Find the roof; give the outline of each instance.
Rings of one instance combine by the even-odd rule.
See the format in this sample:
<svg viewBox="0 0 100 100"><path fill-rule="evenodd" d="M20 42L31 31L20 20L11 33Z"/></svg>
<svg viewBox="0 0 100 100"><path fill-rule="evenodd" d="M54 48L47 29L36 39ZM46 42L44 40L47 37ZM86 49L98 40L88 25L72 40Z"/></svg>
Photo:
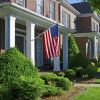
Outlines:
<svg viewBox="0 0 100 100"><path fill-rule="evenodd" d="M92 11L90 4L87 2L79 2L81 3L77 3L71 4L71 5L82 14L91 13L93 13L93 9Z"/></svg>

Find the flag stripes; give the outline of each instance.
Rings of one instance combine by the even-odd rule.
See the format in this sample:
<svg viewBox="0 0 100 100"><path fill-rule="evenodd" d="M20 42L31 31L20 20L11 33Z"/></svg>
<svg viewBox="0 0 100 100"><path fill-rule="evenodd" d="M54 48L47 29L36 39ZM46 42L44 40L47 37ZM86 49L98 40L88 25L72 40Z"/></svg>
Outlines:
<svg viewBox="0 0 100 100"><path fill-rule="evenodd" d="M47 59L56 57L60 55L60 50L59 41L59 37L58 32L56 37L56 35L53 37L52 38L51 31L49 28L46 32L43 32L43 38L44 44L44 48L46 55L46 57Z"/></svg>

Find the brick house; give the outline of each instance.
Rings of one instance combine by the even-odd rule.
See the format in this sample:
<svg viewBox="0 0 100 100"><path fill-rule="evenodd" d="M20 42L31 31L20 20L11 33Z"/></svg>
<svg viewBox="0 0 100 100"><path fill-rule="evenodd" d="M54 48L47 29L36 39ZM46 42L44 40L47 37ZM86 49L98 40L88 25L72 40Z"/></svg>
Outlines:
<svg viewBox="0 0 100 100"><path fill-rule="evenodd" d="M100 19L97 14L97 13L92 10L90 6L87 2L82 2L73 4L72 5L76 10L80 12L80 15L78 15L75 22L76 26L76 33L73 34L73 35L76 39L78 45L80 49L83 53L85 55L89 58L89 59L98 61L99 60L100 52L100 33L99 29Z"/></svg>
<svg viewBox="0 0 100 100"><path fill-rule="evenodd" d="M40 68L41 66L43 67L51 64L55 67L53 67L53 70L57 71L60 70L60 57L57 57L53 59L53 61L50 60L52 59L46 60L45 55L43 51L43 46L44 46L43 42L42 37L37 38L35 41L30 41L33 39L51 26L55 23L58 23L59 27L60 37L61 42L60 43L63 48L63 69L66 69L68 66L68 36L67 36L69 32L74 33L75 25L74 21L75 23L76 16L80 14L80 13L69 4L63 0L0 0L0 52L2 52L12 47L16 47L15 46L27 57L31 59L33 64L34 64Z"/></svg>

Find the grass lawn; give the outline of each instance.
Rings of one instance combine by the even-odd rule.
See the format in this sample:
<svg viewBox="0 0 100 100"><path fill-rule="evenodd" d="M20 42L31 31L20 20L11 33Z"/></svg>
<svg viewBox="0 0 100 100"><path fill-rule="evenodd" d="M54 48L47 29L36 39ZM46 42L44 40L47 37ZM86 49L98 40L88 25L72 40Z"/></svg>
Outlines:
<svg viewBox="0 0 100 100"><path fill-rule="evenodd" d="M99 84L100 84L100 79L96 79L96 83Z"/></svg>
<svg viewBox="0 0 100 100"><path fill-rule="evenodd" d="M100 72L100 68L99 69L98 67L97 72Z"/></svg>
<svg viewBox="0 0 100 100"><path fill-rule="evenodd" d="M89 88L84 92L78 96L77 96L72 100L100 100L100 88L96 87L91 87Z"/></svg>

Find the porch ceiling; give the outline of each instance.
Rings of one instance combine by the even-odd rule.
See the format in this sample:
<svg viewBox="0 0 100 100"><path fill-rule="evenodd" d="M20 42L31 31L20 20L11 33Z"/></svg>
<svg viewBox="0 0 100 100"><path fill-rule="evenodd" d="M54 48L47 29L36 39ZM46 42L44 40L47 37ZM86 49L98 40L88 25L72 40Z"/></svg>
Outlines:
<svg viewBox="0 0 100 100"><path fill-rule="evenodd" d="M16 5L18 4L13 3L9 3L5 2L6 3L1 3L0 6L1 9L2 7L1 11L2 9L1 13L5 15L10 14L11 14L22 20L26 21L29 20L35 23L37 26L45 28L45 29L50 27L52 24L56 23L56 21L54 21L48 18L38 14L34 12L23 7ZM76 31L65 27L64 28L64 24L63 26L60 22L58 25L59 25L59 31L65 34L66 33L70 32L73 33Z"/></svg>

